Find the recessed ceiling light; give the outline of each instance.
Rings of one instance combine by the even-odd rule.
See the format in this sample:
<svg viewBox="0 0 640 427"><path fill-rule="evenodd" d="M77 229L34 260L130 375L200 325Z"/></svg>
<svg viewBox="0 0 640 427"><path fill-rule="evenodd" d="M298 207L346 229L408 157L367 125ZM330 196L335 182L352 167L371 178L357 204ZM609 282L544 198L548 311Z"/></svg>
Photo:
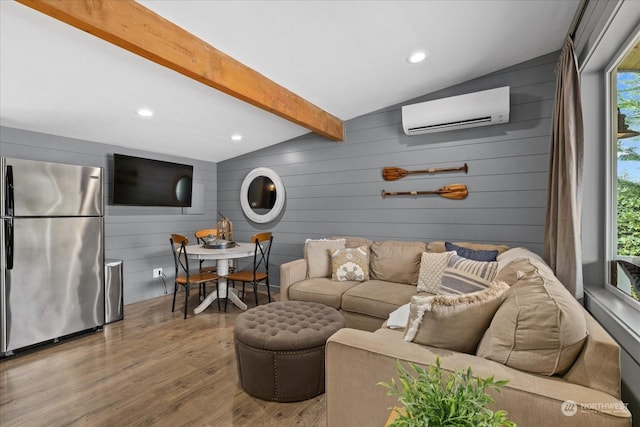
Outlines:
<svg viewBox="0 0 640 427"><path fill-rule="evenodd" d="M419 52L415 52L412 54L407 58L407 62L415 64L415 63L419 63L425 60L427 56L427 53L423 51L417 51Z"/></svg>
<svg viewBox="0 0 640 427"><path fill-rule="evenodd" d="M153 112L153 111L147 108L141 108L137 110L137 114L143 117L152 117L154 113Z"/></svg>
<svg viewBox="0 0 640 427"><path fill-rule="evenodd" d="M233 134L231 137L232 140L236 142L241 141L243 138L243 136L239 134Z"/></svg>

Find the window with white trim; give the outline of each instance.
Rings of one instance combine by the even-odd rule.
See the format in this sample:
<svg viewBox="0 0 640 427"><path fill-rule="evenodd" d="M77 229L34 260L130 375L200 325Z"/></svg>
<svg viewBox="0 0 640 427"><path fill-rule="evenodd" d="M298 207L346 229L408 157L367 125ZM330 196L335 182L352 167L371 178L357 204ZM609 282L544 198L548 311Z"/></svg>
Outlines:
<svg viewBox="0 0 640 427"><path fill-rule="evenodd" d="M609 73L612 105L611 114L611 186L610 190L612 211L610 217L611 254L610 271L611 283L619 290L636 301L640 301L640 33L628 45L620 50L624 53Z"/></svg>

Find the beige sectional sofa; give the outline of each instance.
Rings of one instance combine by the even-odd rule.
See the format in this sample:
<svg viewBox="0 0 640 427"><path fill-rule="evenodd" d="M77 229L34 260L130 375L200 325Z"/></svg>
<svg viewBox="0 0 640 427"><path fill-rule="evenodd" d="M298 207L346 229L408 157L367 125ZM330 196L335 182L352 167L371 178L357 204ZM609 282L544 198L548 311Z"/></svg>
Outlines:
<svg viewBox="0 0 640 427"><path fill-rule="evenodd" d="M332 427L362 425L383 425L398 400L376 383L396 377L396 360L406 361L425 366L440 358L441 365L447 372L472 367L475 375L510 380L499 393L492 393L495 399L493 409L504 409L519 426L631 426L631 415L620 398L619 346L562 286L539 256L522 248L509 249L505 246L456 243L460 246L486 250L497 250L499 254L496 280L508 285L487 330L482 332L477 350L469 354L451 350L441 344L437 346L405 341L405 330L387 328L385 323L392 312L411 301L411 316L415 316L419 295L428 296L433 294L417 292L421 253L441 253L445 251L444 242L373 242L362 238L345 237L345 247L366 246L369 250L369 278L364 281L336 281L329 277L311 277L331 274L320 261L320 269L313 258L323 251L305 254L305 258L281 265L281 300L296 300L320 302L337 309L344 315L347 326L329 338L326 349L326 390L327 424ZM455 341L462 331L456 328L460 319L468 323L463 312L452 317L449 331L446 321L437 325L440 335ZM428 328L432 320L425 318L420 327Z"/></svg>

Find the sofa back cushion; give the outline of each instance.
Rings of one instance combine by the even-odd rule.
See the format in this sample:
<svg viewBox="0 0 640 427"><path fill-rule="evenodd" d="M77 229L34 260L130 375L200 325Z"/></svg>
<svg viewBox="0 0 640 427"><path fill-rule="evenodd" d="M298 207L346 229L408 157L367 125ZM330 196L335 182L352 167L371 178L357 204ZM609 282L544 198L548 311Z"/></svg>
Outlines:
<svg viewBox="0 0 640 427"><path fill-rule="evenodd" d="M365 246L370 247L373 243L373 241L365 238L354 236L334 236L329 239L345 239L345 248L356 248L361 246Z"/></svg>
<svg viewBox="0 0 640 427"><path fill-rule="evenodd" d="M518 279L507 292L505 300L496 313L489 328L478 346L477 355L521 370L543 375L552 375L562 373L572 366L583 346L588 334L585 317L581 306L552 273L549 268L539 268L524 257L511 262L510 268L517 273Z"/></svg>
<svg viewBox="0 0 640 427"><path fill-rule="evenodd" d="M381 242L375 242L371 245L370 260L370 275L371 279L406 284L417 285L422 253L426 251L427 247L426 243L418 242L383 241Z"/></svg>

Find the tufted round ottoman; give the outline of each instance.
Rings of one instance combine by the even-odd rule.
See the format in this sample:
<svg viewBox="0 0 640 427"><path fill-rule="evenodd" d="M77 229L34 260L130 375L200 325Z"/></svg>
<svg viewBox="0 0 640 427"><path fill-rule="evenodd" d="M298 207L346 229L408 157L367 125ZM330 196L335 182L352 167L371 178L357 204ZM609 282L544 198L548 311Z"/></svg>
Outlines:
<svg viewBox="0 0 640 427"><path fill-rule="evenodd" d="M285 301L266 304L248 310L237 317L234 324L234 339L236 359L240 382L244 390L254 396L264 400L290 402L309 399L324 392L324 350L327 339L346 324L339 311L319 303L296 301Z"/></svg>

